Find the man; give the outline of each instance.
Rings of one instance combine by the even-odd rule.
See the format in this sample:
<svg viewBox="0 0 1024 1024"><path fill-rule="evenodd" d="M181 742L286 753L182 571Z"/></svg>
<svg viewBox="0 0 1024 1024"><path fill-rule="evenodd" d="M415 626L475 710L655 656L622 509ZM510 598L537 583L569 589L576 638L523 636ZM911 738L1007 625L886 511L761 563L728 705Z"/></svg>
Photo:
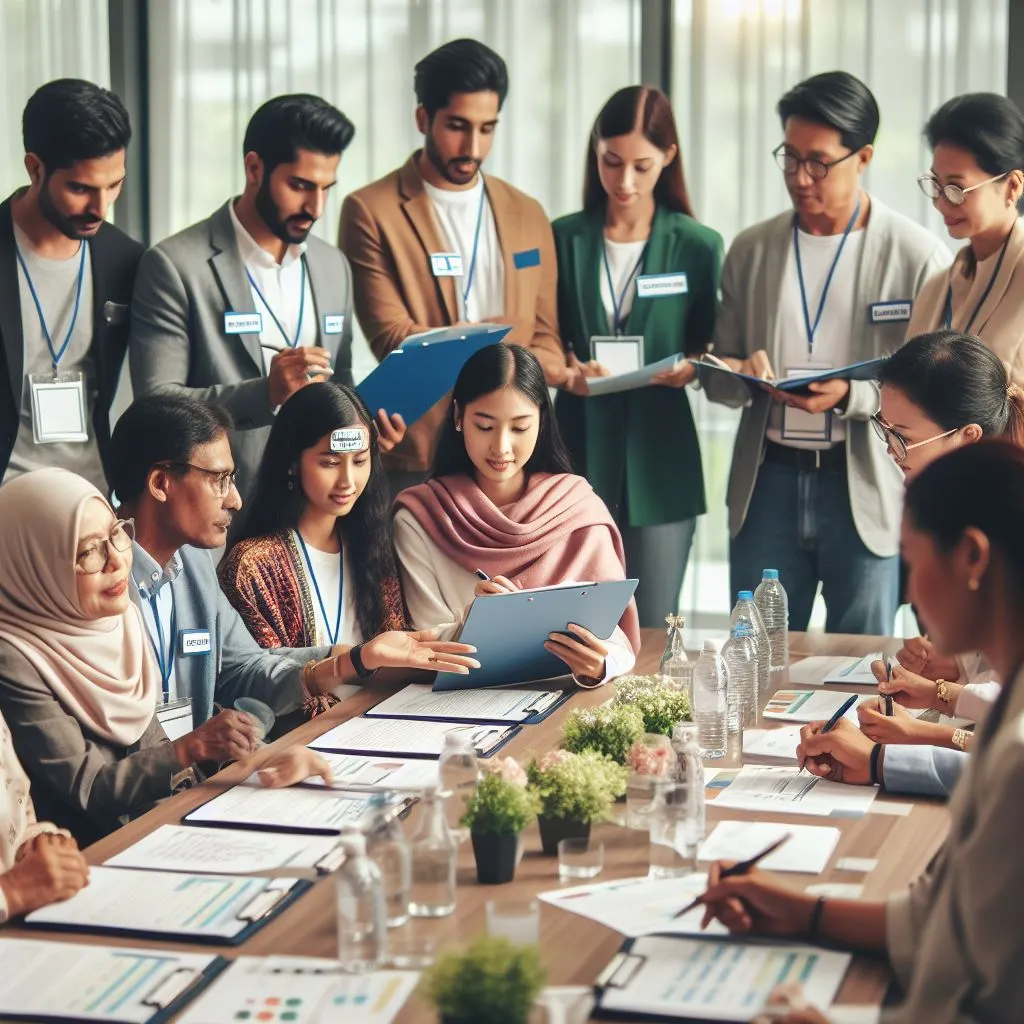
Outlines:
<svg viewBox="0 0 1024 1024"><path fill-rule="evenodd" d="M248 124L243 145L245 185L240 197L228 201L209 218L158 244L143 256L134 297L129 360L135 396L163 389L218 403L231 413L237 432L232 438L242 495L254 479L275 409L306 383L332 373L337 382L351 384L352 288L348 261L335 248L309 234L322 213L327 192L334 186L341 155L353 138L354 126L341 112L319 97L302 94L276 97L259 108Z"/></svg>
<svg viewBox="0 0 1024 1024"><path fill-rule="evenodd" d="M794 209L743 231L732 244L723 269L721 306L716 324L714 352L737 368L761 377L787 377L835 369L888 354L902 343L915 294L926 279L950 261L948 252L934 236L864 191L860 179L870 164L880 115L874 97L863 83L843 71L813 76L787 93L777 105L785 137L775 151ZM727 499L730 512L732 592L754 587L766 566L778 569L788 594L791 629L806 629L820 580L828 611L827 629L834 632L890 634L898 604L898 538L904 481L868 422L880 409L876 383L838 379L812 384L804 395L754 392L702 373L710 398L744 407L735 447Z"/></svg>
<svg viewBox="0 0 1024 1024"><path fill-rule="evenodd" d="M125 180L125 156L131 133L128 113L116 95L85 80L59 79L40 87L23 110L24 161L30 182L0 205L0 482L34 469L55 466L74 470L108 493L110 413L127 344L129 301L143 247L104 220Z"/></svg>
<svg viewBox="0 0 1024 1024"><path fill-rule="evenodd" d="M425 143L401 168L348 196L342 208L339 244L351 263L356 287L356 314L378 361L413 334L457 323L495 321L513 326L507 341L529 347L541 361L550 385L563 386L569 376L557 328L555 251L550 223L539 203L508 184L480 170L490 151L508 86L506 63L493 51L475 40L461 39L443 45L420 61L415 67L416 123ZM447 399L411 426L404 441L388 459L394 489L419 481L431 463Z"/></svg>

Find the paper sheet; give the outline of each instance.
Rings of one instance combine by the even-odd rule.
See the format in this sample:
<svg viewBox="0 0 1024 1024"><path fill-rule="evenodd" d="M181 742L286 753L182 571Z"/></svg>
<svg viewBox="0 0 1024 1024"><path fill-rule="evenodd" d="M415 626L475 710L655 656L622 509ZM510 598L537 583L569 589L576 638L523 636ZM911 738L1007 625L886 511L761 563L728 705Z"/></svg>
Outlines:
<svg viewBox="0 0 1024 1024"><path fill-rule="evenodd" d="M765 719L792 721L807 723L828 720L853 693L826 690L805 690L788 689L776 691L767 702L763 715ZM856 703L845 713L852 721L857 722ZM870 700L875 698L868 695L857 695L859 699Z"/></svg>
<svg viewBox="0 0 1024 1024"><path fill-rule="evenodd" d="M344 722L310 742L309 746L314 749L340 752L409 755L439 758L444 745L444 738L449 732L461 730L471 734L479 750L486 750L498 742L497 737L504 731L501 727L475 726L447 721L419 721L400 719L376 719L361 717Z"/></svg>
<svg viewBox="0 0 1024 1024"><path fill-rule="evenodd" d="M428 718L452 720L473 720L483 722L520 722L534 714L551 706L562 696L561 691L544 691L492 688L445 691L435 691L427 684L412 684L375 706L367 713L367 717L387 716Z"/></svg>
<svg viewBox="0 0 1024 1024"><path fill-rule="evenodd" d="M191 978L197 978L217 958L203 954L104 946L20 938L0 938L0 1017L7 1019L38 1017L66 1020L114 1021L129 1024L143 1024L158 1012L158 1007L144 1003L166 988L167 1001L173 1001L175 991L184 991ZM180 971L173 986L168 982Z"/></svg>
<svg viewBox="0 0 1024 1024"><path fill-rule="evenodd" d="M585 378L590 395L601 395L633 390L650 385L653 377L659 373L674 369L679 364L685 361L682 355L667 357L633 372L606 377L591 377Z"/></svg>
<svg viewBox="0 0 1024 1024"><path fill-rule="evenodd" d="M349 755L317 751L331 766L333 777L332 789L354 791L419 791L440 786L437 761L422 759L405 759L382 756ZM325 783L319 776L305 781L304 785L324 787Z"/></svg>
<svg viewBox="0 0 1024 1024"><path fill-rule="evenodd" d="M797 757L797 749L800 737L800 726L775 728L745 730L743 734L743 756L748 757L759 757L796 763Z"/></svg>
<svg viewBox="0 0 1024 1024"><path fill-rule="evenodd" d="M749 765L736 772L722 771L716 780L715 787L719 792L713 804L719 808L730 807L756 811L769 810L792 814L845 817L859 817L870 809L876 794L875 787L850 786L819 779L794 767L758 766Z"/></svg>
<svg viewBox="0 0 1024 1024"><path fill-rule="evenodd" d="M785 844L758 864L762 870L819 874L825 870L840 839L840 829L830 827L744 821L719 821L712 832L700 847L699 860L703 862L722 860L740 861L752 857L787 833L792 836Z"/></svg>
<svg viewBox="0 0 1024 1024"><path fill-rule="evenodd" d="M826 656L815 656L804 658L789 667L789 680L791 684L802 686L815 686L827 684L851 685L877 687L877 681L870 669L871 663L884 657L881 652L874 652L861 658Z"/></svg>
<svg viewBox="0 0 1024 1024"><path fill-rule="evenodd" d="M342 973L337 961L286 956L260 957L243 956L238 958L188 1009L179 1019L179 1024L219 1024L248 1021L252 1024L334 1024L342 1020L355 1024L390 1024L419 981L419 973L407 971L379 971L360 975Z"/></svg>

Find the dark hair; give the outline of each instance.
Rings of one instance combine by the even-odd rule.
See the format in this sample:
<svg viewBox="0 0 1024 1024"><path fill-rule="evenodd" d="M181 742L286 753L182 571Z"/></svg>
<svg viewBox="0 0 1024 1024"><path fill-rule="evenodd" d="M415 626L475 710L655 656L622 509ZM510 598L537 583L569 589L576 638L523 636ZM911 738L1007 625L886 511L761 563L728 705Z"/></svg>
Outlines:
<svg viewBox="0 0 1024 1024"><path fill-rule="evenodd" d="M280 164L295 162L300 149L332 156L341 154L351 142L355 133L354 125L342 112L322 98L309 94L289 94L275 97L262 104L252 116L247 126L243 142L243 155L253 151L262 159L266 175Z"/></svg>
<svg viewBox="0 0 1024 1024"><path fill-rule="evenodd" d="M607 101L595 121L586 157L583 193L584 210L602 210L607 204L607 196L601 184L598 170L597 141L629 134L638 127L648 141L665 153L674 145L678 151L671 164L663 168L654 189L654 198L658 204L670 210L695 217L685 182L678 132L669 99L660 89L646 86L631 86L619 90Z"/></svg>
<svg viewBox="0 0 1024 1024"><path fill-rule="evenodd" d="M301 486L289 489L290 477L297 479L296 466L303 452L335 429L363 425L369 430L371 469L366 488L348 515L336 520L356 586L355 603L357 620L364 637L368 639L380 633L389 616L382 591L385 580L397 577L389 510L390 491L377 442L374 424L367 407L352 388L329 381L308 384L290 397L278 411L250 497L242 514L235 542L296 528L307 503Z"/></svg>
<svg viewBox="0 0 1024 1024"><path fill-rule="evenodd" d="M524 472L573 473L572 464L555 420L549 392L540 363L530 351L518 345L499 343L479 350L467 360L459 374L452 393L452 401L435 456L431 476L439 477L462 473L472 476L476 470L466 450L463 435L455 429L455 408L463 413L471 402L505 388L514 388L537 406L540 413L539 433L534 451L524 468Z"/></svg>
<svg viewBox="0 0 1024 1024"><path fill-rule="evenodd" d="M164 462L188 462L196 448L214 442L233 428L233 420L229 412L220 406L208 405L182 395L157 393L136 399L119 418L111 436L110 483L119 501L123 503L134 503L144 492L149 474L153 467Z"/></svg>
<svg viewBox="0 0 1024 1024"><path fill-rule="evenodd" d="M111 91L84 80L67 78L52 81L38 88L29 99L23 111L22 126L25 153L34 153L44 165L47 175L58 169L68 168L79 161L106 157L128 147L132 134L128 112L118 96Z"/></svg>
<svg viewBox="0 0 1024 1024"><path fill-rule="evenodd" d="M1005 435L1016 444L1024 446L1024 392L1011 384L1005 366L980 339L953 331L943 330L914 337L894 352L882 367L879 376L880 383L898 388L934 422L944 430L955 430L973 422L979 425L986 436L993 437Z"/></svg>
<svg viewBox="0 0 1024 1024"><path fill-rule="evenodd" d="M423 106L431 119L438 110L448 107L454 94L493 91L498 95L500 109L508 94L508 74L505 62L495 51L476 40L463 38L447 42L417 62L414 71L414 89L417 102Z"/></svg>
<svg viewBox="0 0 1024 1024"><path fill-rule="evenodd" d="M874 142L880 122L880 112L874 96L864 83L848 72L834 71L812 76L793 87L778 101L777 110L784 129L789 117L798 117L839 131L842 145L851 150L856 151Z"/></svg>

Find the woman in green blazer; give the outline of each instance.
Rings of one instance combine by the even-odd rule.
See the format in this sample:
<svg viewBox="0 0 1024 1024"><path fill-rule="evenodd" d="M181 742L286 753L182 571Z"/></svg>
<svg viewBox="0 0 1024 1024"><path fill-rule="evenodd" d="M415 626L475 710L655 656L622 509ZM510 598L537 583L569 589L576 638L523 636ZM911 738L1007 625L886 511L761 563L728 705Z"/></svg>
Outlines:
<svg viewBox="0 0 1024 1024"><path fill-rule="evenodd" d="M700 450L686 389L696 376L688 363L657 375L650 387L597 397L587 395L586 378L608 373L597 358L592 339L621 335L623 359L628 364L638 339L643 364L705 352L712 338L723 251L721 236L695 221L685 185L674 118L667 96L655 88L634 85L614 94L597 117L587 155L583 211L555 220L560 330L573 371L556 401L557 417L579 473L586 476L612 511L623 533L628 571L641 581L636 594L641 626L658 626L677 605L698 515L706 511Z"/></svg>

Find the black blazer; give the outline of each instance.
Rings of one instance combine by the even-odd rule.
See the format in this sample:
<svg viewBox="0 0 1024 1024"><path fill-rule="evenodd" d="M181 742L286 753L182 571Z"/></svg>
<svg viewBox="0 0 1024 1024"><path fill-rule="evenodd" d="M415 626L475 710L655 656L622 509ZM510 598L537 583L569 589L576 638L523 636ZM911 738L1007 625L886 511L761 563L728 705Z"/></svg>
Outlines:
<svg viewBox="0 0 1024 1024"><path fill-rule="evenodd" d="M109 415L126 351L130 326L130 300L137 268L145 247L114 226L104 223L89 244L92 277L94 318L91 351L97 370L98 397L93 413L93 424L106 474L110 476L110 436ZM6 471L17 435L24 383L22 316L15 240L11 209L11 196L0 204L0 365L0 482Z"/></svg>

